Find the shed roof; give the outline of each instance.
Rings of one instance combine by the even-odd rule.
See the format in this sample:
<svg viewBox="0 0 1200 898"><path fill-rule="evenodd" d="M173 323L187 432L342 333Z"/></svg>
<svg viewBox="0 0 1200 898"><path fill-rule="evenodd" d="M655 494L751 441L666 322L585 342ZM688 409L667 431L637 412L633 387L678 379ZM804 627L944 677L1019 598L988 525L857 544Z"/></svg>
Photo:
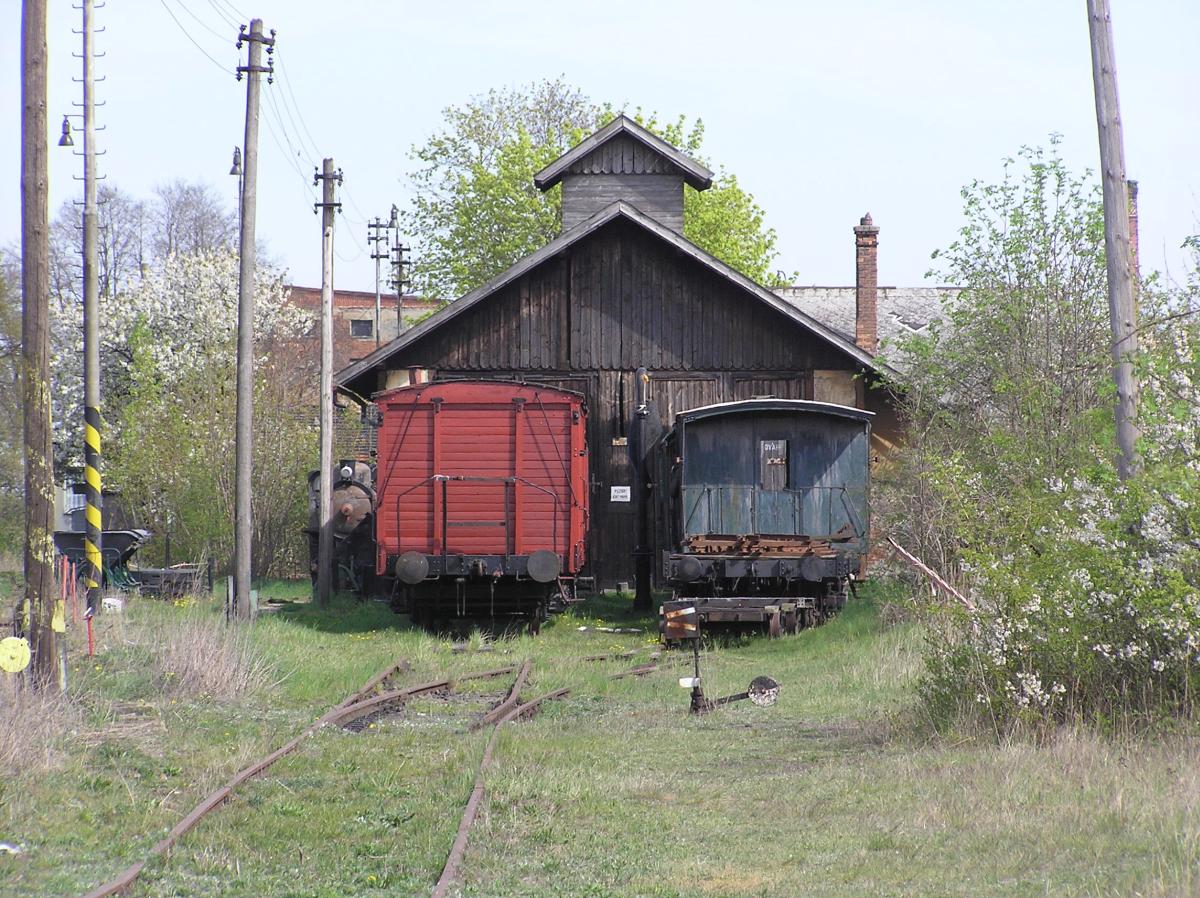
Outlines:
<svg viewBox="0 0 1200 898"><path fill-rule="evenodd" d="M943 286L904 288L884 286L877 289L877 324L879 340L884 349L904 336L925 333L931 323L944 317L944 302L954 299L961 291L960 287ZM802 286L777 287L775 293L799 310L818 320L847 340L854 340L856 321L856 287Z"/></svg>
<svg viewBox="0 0 1200 898"><path fill-rule="evenodd" d="M382 347L338 372L334 379L337 386L347 385L431 332L439 328L531 270L618 218L632 222L664 241L762 302L778 311L798 325L852 358L866 369L883 374L893 373L891 368L809 314L704 251L679 234L659 223L624 201L616 201L512 266L490 281L449 304Z"/></svg>
<svg viewBox="0 0 1200 898"><path fill-rule="evenodd" d="M687 184L698 190L704 190L711 186L714 175L710 170L623 114L621 114L534 175L534 183L542 191L548 190L560 181L571 165L585 157L607 142L620 135L626 135L638 141L667 160L679 169Z"/></svg>

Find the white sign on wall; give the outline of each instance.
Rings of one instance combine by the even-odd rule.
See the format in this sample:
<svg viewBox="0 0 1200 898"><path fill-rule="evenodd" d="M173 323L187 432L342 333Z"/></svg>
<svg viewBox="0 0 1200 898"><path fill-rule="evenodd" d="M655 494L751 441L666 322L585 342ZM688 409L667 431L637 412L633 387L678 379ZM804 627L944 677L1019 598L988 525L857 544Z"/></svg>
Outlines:
<svg viewBox="0 0 1200 898"><path fill-rule="evenodd" d="M610 486L610 502L622 502L626 503L631 502L631 486Z"/></svg>

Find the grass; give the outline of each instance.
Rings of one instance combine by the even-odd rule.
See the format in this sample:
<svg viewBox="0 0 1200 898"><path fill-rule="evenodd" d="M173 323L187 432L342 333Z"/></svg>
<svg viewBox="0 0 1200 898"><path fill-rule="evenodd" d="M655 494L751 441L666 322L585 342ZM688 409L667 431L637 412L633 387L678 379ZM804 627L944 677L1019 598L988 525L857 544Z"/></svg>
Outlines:
<svg viewBox="0 0 1200 898"><path fill-rule="evenodd" d="M96 659L73 657L74 731L56 740L49 769L0 780L0 840L25 845L19 856L0 854L0 895L80 895L135 860L204 795L247 761L279 745L397 655L413 662L405 682L419 683L444 670L478 670L534 658L534 673L526 695L570 685L572 695L503 733L485 807L472 833L463 894L482 896L755 896L1200 895L1200 743L1190 733L1152 741L1115 741L1068 730L1047 742L930 741L912 722L922 634L916 624L881 625L878 590L825 627L780 640L736 639L706 649L701 663L710 696L741 691L756 674L769 674L784 685L777 705L764 710L742 702L700 719L687 716L688 693L674 681L689 672L690 656L671 652L652 676L611 681L608 676L645 658L653 648L654 626L629 612L627 597L599 597L552 621L538 638L471 635L469 643L492 651L451 653L448 641L414 631L380 604L346 602L326 612L301 602L259 618L245 650L271 674L240 695L164 691L147 634L216 623L216 605L132 602L125 615L100 618ZM454 702L427 698L357 734L327 729L254 782L182 840L168 860L151 865L131 895L315 896L428 894L448 851L488 733L453 738L500 694L507 681L480 681ZM582 663L579 656L634 648L638 658ZM643 633L612 634L595 627L643 627Z"/></svg>

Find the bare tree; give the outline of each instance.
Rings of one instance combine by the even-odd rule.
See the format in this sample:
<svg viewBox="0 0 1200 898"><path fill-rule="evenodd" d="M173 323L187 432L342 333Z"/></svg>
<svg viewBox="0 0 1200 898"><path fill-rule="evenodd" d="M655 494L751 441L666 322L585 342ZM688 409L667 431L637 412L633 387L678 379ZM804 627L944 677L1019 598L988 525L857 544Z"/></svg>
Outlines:
<svg viewBox="0 0 1200 898"><path fill-rule="evenodd" d="M155 187L155 198L150 205L151 245L154 255L159 258L175 253L187 254L235 246L238 232L237 214L211 185L203 182L188 183L180 178Z"/></svg>
<svg viewBox="0 0 1200 898"><path fill-rule="evenodd" d="M98 189L98 272L100 297L110 299L139 278L144 267L148 263L146 233L148 225L147 204L116 187L101 184ZM51 227L51 293L61 301L81 299L81 245L80 206L74 199L62 203Z"/></svg>

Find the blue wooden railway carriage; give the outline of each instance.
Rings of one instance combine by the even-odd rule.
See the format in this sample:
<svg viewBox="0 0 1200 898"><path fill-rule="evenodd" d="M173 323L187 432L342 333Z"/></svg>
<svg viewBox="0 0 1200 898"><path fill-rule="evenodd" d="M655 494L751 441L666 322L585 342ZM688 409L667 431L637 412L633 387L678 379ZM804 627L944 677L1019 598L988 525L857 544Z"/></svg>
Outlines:
<svg viewBox="0 0 1200 898"><path fill-rule="evenodd" d="M693 606L702 628L716 625L765 627L773 636L815 624L844 607L849 580L861 573L869 545L869 447L872 412L850 407L806 400L754 399L695 408L678 414L673 428L657 442L653 453L654 513L661 577L673 592L663 611Z"/></svg>

